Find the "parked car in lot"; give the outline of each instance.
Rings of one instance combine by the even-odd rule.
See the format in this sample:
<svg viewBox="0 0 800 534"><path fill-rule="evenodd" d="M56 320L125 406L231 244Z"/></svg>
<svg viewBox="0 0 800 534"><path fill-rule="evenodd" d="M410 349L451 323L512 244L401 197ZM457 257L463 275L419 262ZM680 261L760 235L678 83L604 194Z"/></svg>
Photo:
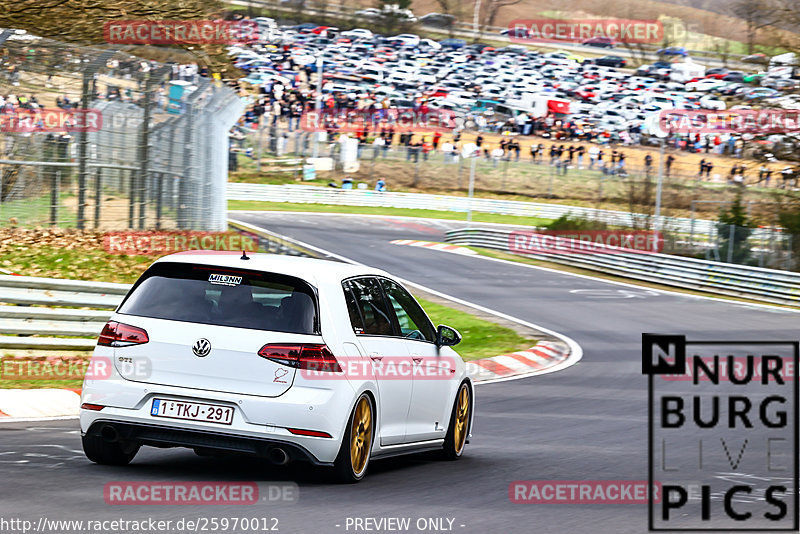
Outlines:
<svg viewBox="0 0 800 534"><path fill-rule="evenodd" d="M291 79L273 72L251 72L248 76L240 79L239 82L243 82L254 85L260 85L265 84L271 81L278 81L285 84L291 84Z"/></svg>
<svg viewBox="0 0 800 534"><path fill-rule="evenodd" d="M614 48L615 44L614 40L610 38L606 37L592 37L594 38L587 39L581 42L581 45L585 46L589 46L601 48Z"/></svg>
<svg viewBox="0 0 800 534"><path fill-rule="evenodd" d="M460 49L466 47L466 41L462 39L452 38L450 39L445 39L440 42L441 46L453 49Z"/></svg>
<svg viewBox="0 0 800 534"><path fill-rule="evenodd" d="M726 106L725 102L721 100L710 95L705 95L699 99L699 103L703 109L720 110L725 110Z"/></svg>
<svg viewBox="0 0 800 534"><path fill-rule="evenodd" d="M709 91L726 84L724 82L719 80L713 79L701 79L696 81L685 84L686 91Z"/></svg>
<svg viewBox="0 0 800 534"><path fill-rule="evenodd" d="M365 8L367 9L360 10L355 12L355 15L360 16L366 18L377 18L381 16L381 10L374 8Z"/></svg>
<svg viewBox="0 0 800 534"><path fill-rule="evenodd" d="M783 90L788 91L792 91L798 89L798 84L797 80L776 78L765 77L761 82L761 86L773 89Z"/></svg>
<svg viewBox="0 0 800 534"><path fill-rule="evenodd" d="M769 57L762 53L754 53L756 54L749 55L742 57L741 61L748 63L765 64L765 65L769 63Z"/></svg>
<svg viewBox="0 0 800 534"><path fill-rule="evenodd" d="M506 36L510 38L514 38L523 39L530 37L530 32L526 28L519 26L521 27L515 27L511 29L505 29L500 31L500 35Z"/></svg>
<svg viewBox="0 0 800 534"><path fill-rule="evenodd" d="M634 74L636 77L640 77L651 76L658 69L650 64L643 64L636 69Z"/></svg>
<svg viewBox="0 0 800 534"><path fill-rule="evenodd" d="M657 52L658 55L687 57L689 55L687 51L684 47L666 47L668 48L659 49Z"/></svg>
<svg viewBox="0 0 800 534"><path fill-rule="evenodd" d="M357 39L371 39L374 34L370 30L362 28L356 28L351 30L345 31L340 33L340 36L345 37L351 37Z"/></svg>
<svg viewBox="0 0 800 534"><path fill-rule="evenodd" d="M108 362L105 376L87 376L83 386L80 423L84 454L95 463L110 465L128 465L142 446L191 448L200 455L222 452L246 453L266 457L280 465L296 459L331 468L339 481L354 482L364 477L371 459L400 454L435 450L448 460L461 457L470 434L475 394L463 361L451 347L460 341L459 333L446 325L435 327L412 295L386 272L331 261L264 254L253 255L184 253L159 258L137 281L101 332L92 363Z"/></svg>
<svg viewBox="0 0 800 534"><path fill-rule="evenodd" d="M721 78L721 79L725 81L732 82L741 83L745 81L745 73L738 71L731 71Z"/></svg>
<svg viewBox="0 0 800 534"><path fill-rule="evenodd" d="M781 95L780 91L766 87L755 87L747 90L743 92L743 96L748 100L764 99L773 98Z"/></svg>
<svg viewBox="0 0 800 534"><path fill-rule="evenodd" d="M418 21L423 25L446 28L452 26L455 21L455 16L447 14L435 13L429 13L419 17Z"/></svg>
<svg viewBox="0 0 800 534"><path fill-rule="evenodd" d="M619 56L605 56L591 60L592 63L598 65L619 68L625 67L627 63L625 59Z"/></svg>

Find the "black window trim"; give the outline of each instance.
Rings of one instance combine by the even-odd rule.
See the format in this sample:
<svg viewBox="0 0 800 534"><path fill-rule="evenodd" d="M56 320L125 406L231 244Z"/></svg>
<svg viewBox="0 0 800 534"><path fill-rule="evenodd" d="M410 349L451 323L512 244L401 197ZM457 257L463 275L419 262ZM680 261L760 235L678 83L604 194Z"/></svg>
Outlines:
<svg viewBox="0 0 800 534"><path fill-rule="evenodd" d="M362 330L365 330L365 321L356 297L355 292L353 288L351 282L350 284L351 279L346 279L341 283L345 299L345 303L347 307L348 291L354 299L355 309L357 314L360 320L362 334L356 333L354 329L356 325L353 325L351 320L351 328L355 335L365 335ZM348 309L348 320L350 320L350 314Z"/></svg>
<svg viewBox="0 0 800 534"><path fill-rule="evenodd" d="M346 291L344 285L352 280L363 279L373 279L377 281L382 295L386 303L391 304L381 281L382 280L387 280L396 284L408 293L411 297L419 306L423 314L436 333L437 329L435 325L431 320L424 308L417 302L415 296L396 280L380 275L357 275L342 280L342 291ZM358 337L388 338L405 340L406 341L413 341L435 345L436 341L429 341L425 339L419 339L409 338L402 336L397 317L392 306L392 313L390 318L394 334L392 335L357 333L353 330L354 335ZM357 306L358 311L363 323L363 317L359 306ZM351 323L351 330L354 328ZM349 320L349 312L348 314L348 322Z"/></svg>
<svg viewBox="0 0 800 534"><path fill-rule="evenodd" d="M402 338L399 335L400 330L394 312L388 318L391 324L393 333L392 335L357 333L353 330L354 335L368 337L395 338ZM376 281L385 303L389 305L388 298L377 276L373 275L358 275L342 280L342 288L344 293L344 284L353 280L366 279L372 279ZM361 312L360 306L356 305L363 324L365 326L363 315ZM353 327L351 322L351 331ZM357 299L355 303L359 303ZM349 319L349 312L348 314L348 321Z"/></svg>

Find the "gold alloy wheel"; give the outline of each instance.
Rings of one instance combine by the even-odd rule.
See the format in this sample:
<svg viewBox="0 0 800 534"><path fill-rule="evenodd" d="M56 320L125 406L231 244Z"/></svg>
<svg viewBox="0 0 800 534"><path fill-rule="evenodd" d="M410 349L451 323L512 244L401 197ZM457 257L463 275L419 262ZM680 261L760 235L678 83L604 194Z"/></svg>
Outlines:
<svg viewBox="0 0 800 534"><path fill-rule="evenodd" d="M350 453L351 465L356 476L360 476L365 470L369 456L372 439L372 410L370 402L366 396L362 396L359 401L355 409L351 428L350 447Z"/></svg>
<svg viewBox="0 0 800 534"><path fill-rule="evenodd" d="M458 397L455 419L454 437L455 453L460 454L463 449L465 443L467 431L469 411L469 398L468 387L462 384Z"/></svg>

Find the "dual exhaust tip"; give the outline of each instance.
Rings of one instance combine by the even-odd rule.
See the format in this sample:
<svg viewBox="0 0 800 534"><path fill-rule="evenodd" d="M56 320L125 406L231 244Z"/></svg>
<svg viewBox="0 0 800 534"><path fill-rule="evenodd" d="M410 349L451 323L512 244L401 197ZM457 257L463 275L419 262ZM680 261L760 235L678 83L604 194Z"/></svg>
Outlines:
<svg viewBox="0 0 800 534"><path fill-rule="evenodd" d="M100 437L106 441L110 443L115 443L120 440L120 436L118 430L114 426L110 425L103 425L100 429Z"/></svg>
<svg viewBox="0 0 800 534"><path fill-rule="evenodd" d="M268 459L273 463L277 465L285 465L290 462L290 457L288 453L282 448L278 447L274 447L269 450L268 455Z"/></svg>
<svg viewBox="0 0 800 534"><path fill-rule="evenodd" d="M271 447L267 453L267 457L273 464L282 466L288 464L291 458L286 450L280 447ZM99 434L102 439L109 443L115 443L120 441L120 434L116 427L109 424L101 426Z"/></svg>

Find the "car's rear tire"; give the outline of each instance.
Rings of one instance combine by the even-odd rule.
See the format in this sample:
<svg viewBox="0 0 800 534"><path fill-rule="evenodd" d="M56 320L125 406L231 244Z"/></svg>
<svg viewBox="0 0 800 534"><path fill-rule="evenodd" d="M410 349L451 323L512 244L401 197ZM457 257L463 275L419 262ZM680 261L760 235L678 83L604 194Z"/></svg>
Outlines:
<svg viewBox="0 0 800 534"><path fill-rule="evenodd" d="M456 395L448 429L445 439L442 453L442 457L447 460L456 460L461 456L465 447L470 425L472 406L472 395L470 386L467 382L463 382L460 386Z"/></svg>
<svg viewBox="0 0 800 534"><path fill-rule="evenodd" d="M90 435L82 436L82 443L84 452L88 459L95 463L103 465L115 465L120 466L127 465L135 457L141 445L122 442L110 442L98 436Z"/></svg>
<svg viewBox="0 0 800 534"><path fill-rule="evenodd" d="M360 481L365 476L369 462L374 432L374 413L372 401L368 394L362 393L356 402L348 422L338 455L334 462L333 473L336 481L342 483L354 483Z"/></svg>

